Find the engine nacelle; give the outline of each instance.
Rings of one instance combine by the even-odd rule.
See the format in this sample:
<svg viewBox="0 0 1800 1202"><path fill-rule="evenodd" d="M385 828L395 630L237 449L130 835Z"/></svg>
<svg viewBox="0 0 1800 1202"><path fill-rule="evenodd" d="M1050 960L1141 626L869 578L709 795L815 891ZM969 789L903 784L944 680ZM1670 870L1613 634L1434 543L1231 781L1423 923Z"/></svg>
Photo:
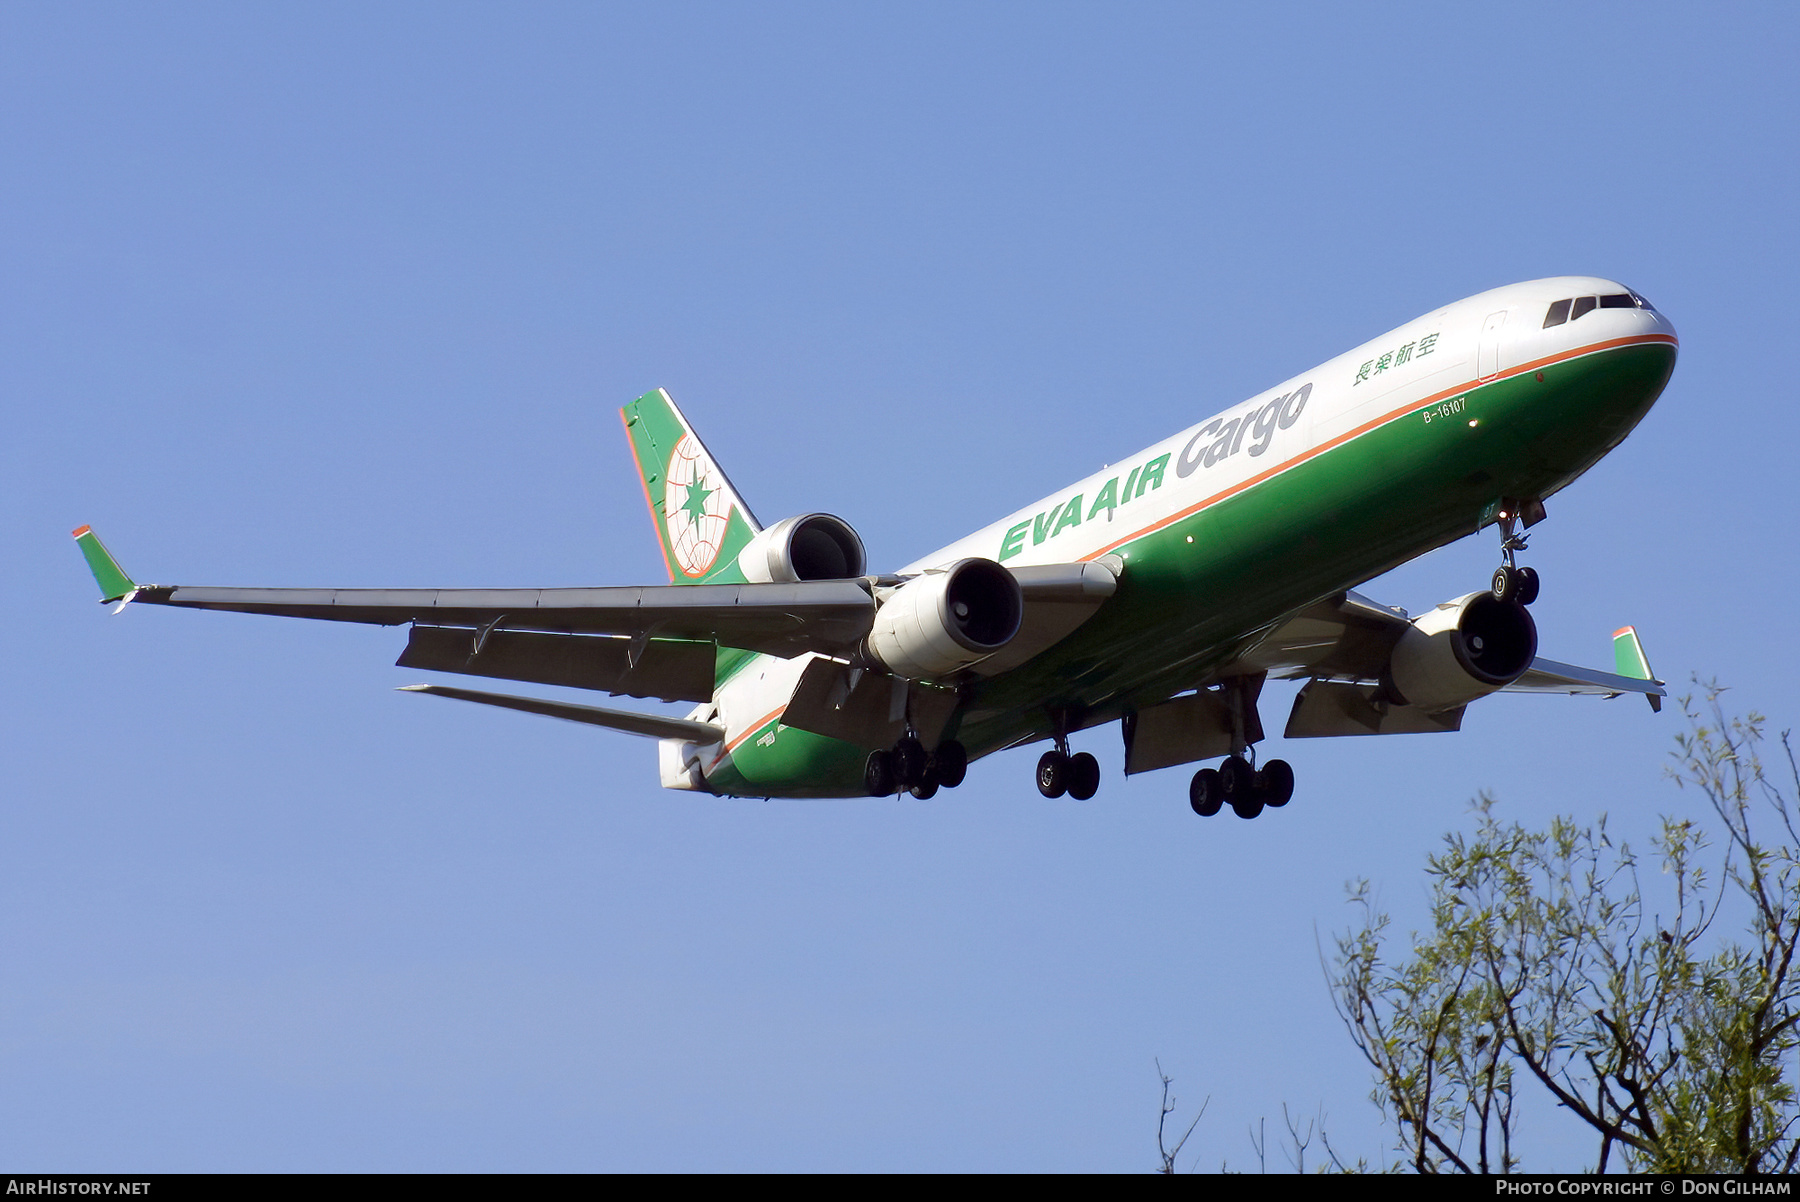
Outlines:
<svg viewBox="0 0 1800 1202"><path fill-rule="evenodd" d="M1017 579L999 563L981 558L967 558L915 578L896 588L878 608L865 647L868 655L898 677L927 680L943 678L1001 649L1018 633L1023 615L1023 594Z"/></svg>
<svg viewBox="0 0 1800 1202"><path fill-rule="evenodd" d="M747 580L754 583L795 583L803 581L845 579L864 575L866 560L863 542L849 524L834 515L817 513L789 518L757 534L738 555L737 564Z"/></svg>
<svg viewBox="0 0 1800 1202"><path fill-rule="evenodd" d="M1528 611L1520 605L1497 600L1485 590L1443 603L1413 621L1391 654L1386 685L1396 700L1428 713L1455 708L1501 688L1519 678L1532 664L1537 646L1536 626Z"/></svg>

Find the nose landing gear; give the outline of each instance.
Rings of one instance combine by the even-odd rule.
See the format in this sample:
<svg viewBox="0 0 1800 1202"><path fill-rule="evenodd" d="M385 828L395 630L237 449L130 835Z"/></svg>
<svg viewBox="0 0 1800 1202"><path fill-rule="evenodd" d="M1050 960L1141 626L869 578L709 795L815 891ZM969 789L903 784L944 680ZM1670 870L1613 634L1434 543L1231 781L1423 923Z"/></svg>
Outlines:
<svg viewBox="0 0 1800 1202"><path fill-rule="evenodd" d="M1521 519L1527 529L1547 516L1542 501L1533 500L1524 502L1504 501L1496 516L1500 528L1503 563L1492 575L1490 590L1496 600L1528 606L1538 598L1540 584L1538 575L1533 568L1516 566L1516 553L1527 548L1527 536L1519 531Z"/></svg>

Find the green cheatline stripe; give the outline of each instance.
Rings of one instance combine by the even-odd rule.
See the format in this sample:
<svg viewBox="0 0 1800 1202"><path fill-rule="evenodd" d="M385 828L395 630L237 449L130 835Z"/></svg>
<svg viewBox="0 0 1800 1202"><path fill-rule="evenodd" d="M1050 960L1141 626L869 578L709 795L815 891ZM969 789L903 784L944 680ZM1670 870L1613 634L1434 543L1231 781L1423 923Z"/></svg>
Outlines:
<svg viewBox="0 0 1800 1202"><path fill-rule="evenodd" d="M132 592L136 584L124 571L89 527L83 526L72 532L102 593L103 602L115 601Z"/></svg>
<svg viewBox="0 0 1800 1202"><path fill-rule="evenodd" d="M1616 631L1613 637L1616 670L1619 675L1635 679L1650 680L1654 678L1637 633L1633 627L1628 626Z"/></svg>

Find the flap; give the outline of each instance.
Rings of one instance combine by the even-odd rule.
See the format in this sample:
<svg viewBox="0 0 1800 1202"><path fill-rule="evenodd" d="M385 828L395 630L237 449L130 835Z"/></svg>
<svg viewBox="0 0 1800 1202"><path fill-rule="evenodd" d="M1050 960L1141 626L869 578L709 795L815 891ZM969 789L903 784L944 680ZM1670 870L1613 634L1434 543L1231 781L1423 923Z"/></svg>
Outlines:
<svg viewBox="0 0 1800 1202"><path fill-rule="evenodd" d="M780 720L783 725L847 742L868 750L889 747L905 734L908 721L928 748L934 748L960 700L957 692L912 682L875 670L856 668L832 659L817 658L808 663Z"/></svg>
<svg viewBox="0 0 1800 1202"><path fill-rule="evenodd" d="M634 640L621 637L497 631L482 638L475 628L413 626L406 648L395 664L401 667L594 690L660 700L704 702L712 699L715 680L716 648L711 642L664 639Z"/></svg>
<svg viewBox="0 0 1800 1202"><path fill-rule="evenodd" d="M1377 686L1314 680L1302 688L1297 696L1284 734L1285 738L1299 738L1451 732L1459 730L1465 706L1434 713L1426 713L1409 706L1394 706L1376 699Z"/></svg>

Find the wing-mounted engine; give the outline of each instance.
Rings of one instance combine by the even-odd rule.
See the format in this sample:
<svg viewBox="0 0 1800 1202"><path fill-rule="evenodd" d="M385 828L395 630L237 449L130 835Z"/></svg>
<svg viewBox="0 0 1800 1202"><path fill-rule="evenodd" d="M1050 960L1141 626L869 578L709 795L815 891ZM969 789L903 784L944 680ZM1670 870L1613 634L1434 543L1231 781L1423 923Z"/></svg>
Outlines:
<svg viewBox="0 0 1800 1202"><path fill-rule="evenodd" d="M738 555L738 567L750 583L795 583L807 581L848 579L865 575L866 563L864 544L851 526L842 519L830 514L816 513L786 519L757 534Z"/></svg>
<svg viewBox="0 0 1800 1202"><path fill-rule="evenodd" d="M1393 649L1383 684L1391 700L1429 714L1459 707L1513 683L1531 667L1538 646L1534 620L1523 606L1495 599L1490 592L1483 591L1445 602L1413 621Z"/></svg>
<svg viewBox="0 0 1800 1202"><path fill-rule="evenodd" d="M1019 582L1009 570L990 559L968 558L924 573L898 586L882 601L864 645L867 656L894 675L912 680L933 680L945 678L1003 649L1019 631L1024 611L1024 596Z"/></svg>
<svg viewBox="0 0 1800 1202"><path fill-rule="evenodd" d="M1535 624L1525 607L1497 600L1486 591L1447 601L1410 622L1403 613L1352 594L1308 608L1271 633L1247 658L1287 677L1312 677L1296 698L1284 735L1289 738L1434 732L1459 730L1466 704L1531 676L1537 641Z"/></svg>

